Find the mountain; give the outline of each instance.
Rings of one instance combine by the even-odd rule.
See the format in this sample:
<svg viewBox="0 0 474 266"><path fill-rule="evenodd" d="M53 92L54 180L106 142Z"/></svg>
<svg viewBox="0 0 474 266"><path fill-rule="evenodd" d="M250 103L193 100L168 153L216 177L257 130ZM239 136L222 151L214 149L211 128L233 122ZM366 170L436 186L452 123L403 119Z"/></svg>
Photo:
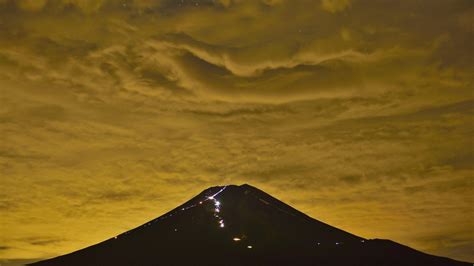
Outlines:
<svg viewBox="0 0 474 266"><path fill-rule="evenodd" d="M374 239L370 240L359 237L316 220L250 185L210 187L182 205L167 213L134 229L100 243L69 254L31 264L37 266L66 265L70 266L81 265L125 265L129 266L182 265L270 265L379 266L411 265L422 266L467 266L472 264L426 254L388 240Z"/></svg>

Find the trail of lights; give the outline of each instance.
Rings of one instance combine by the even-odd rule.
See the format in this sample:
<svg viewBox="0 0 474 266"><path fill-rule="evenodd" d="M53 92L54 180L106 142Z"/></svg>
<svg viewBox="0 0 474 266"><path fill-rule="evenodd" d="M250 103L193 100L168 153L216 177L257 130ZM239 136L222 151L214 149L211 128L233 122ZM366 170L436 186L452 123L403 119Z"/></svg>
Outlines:
<svg viewBox="0 0 474 266"><path fill-rule="evenodd" d="M226 186L222 187L219 191L212 195L213 196L208 197L208 199L214 200L214 197L218 195L222 192L227 188L227 184Z"/></svg>
<svg viewBox="0 0 474 266"><path fill-rule="evenodd" d="M214 198L217 196L226 189L227 186L224 186L224 187L214 194L206 199L207 200L212 200L214 203L215 208L214 209L214 218L215 216L218 220L219 226L220 228L224 228L225 226L223 218L219 215L220 211L220 207L221 203L217 200Z"/></svg>
<svg viewBox="0 0 474 266"><path fill-rule="evenodd" d="M215 208L214 209L214 215L217 219L218 217L219 227L224 227L224 221L220 215L218 214L220 211L220 207L221 203L217 200L214 198L224 191L227 187L227 186L228 185L224 186L218 191L212 195L208 197L202 201L200 201L196 204L194 204L184 207L183 207L179 210L182 211L188 210L204 203L204 201L212 200L214 204ZM177 213L176 211L163 216L162 216L147 223L142 226L146 227L159 221L170 217Z"/></svg>
<svg viewBox="0 0 474 266"><path fill-rule="evenodd" d="M211 200L213 201L214 205L214 216L218 219L219 227L221 228L225 227L223 218L219 215L221 203L217 200L214 198L224 191L227 187L227 186L228 185L224 186L218 191L214 194L201 201L200 201L196 204L188 205L190 206L183 207L176 211L171 212L166 215L161 216L140 226L139 228L144 228L156 223L157 222L168 218L171 217L176 214L180 211L183 211L188 210L204 203L204 201ZM130 230L122 234L113 237L113 239L118 239L121 235L126 235L132 232L134 230ZM174 231L177 232L177 230L175 227Z"/></svg>

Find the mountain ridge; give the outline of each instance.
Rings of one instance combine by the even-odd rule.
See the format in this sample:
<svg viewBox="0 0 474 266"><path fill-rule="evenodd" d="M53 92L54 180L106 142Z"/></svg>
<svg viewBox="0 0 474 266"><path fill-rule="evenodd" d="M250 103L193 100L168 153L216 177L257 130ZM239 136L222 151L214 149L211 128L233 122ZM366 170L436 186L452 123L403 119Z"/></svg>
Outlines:
<svg viewBox="0 0 474 266"><path fill-rule="evenodd" d="M426 254L390 240L362 238L317 220L284 203L261 190L247 184L216 186L208 188L172 210L131 230L94 245L65 255L31 264L36 266L71 265L226 265L326 265L330 266L349 265L359 266L402 265L427 265L459 266L471 264Z"/></svg>

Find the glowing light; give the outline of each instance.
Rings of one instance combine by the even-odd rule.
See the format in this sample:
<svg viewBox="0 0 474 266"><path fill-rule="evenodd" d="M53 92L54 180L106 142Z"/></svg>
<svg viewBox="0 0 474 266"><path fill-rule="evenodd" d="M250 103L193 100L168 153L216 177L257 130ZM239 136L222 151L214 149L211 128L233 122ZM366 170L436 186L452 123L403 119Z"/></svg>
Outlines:
<svg viewBox="0 0 474 266"><path fill-rule="evenodd" d="M337 245L339 245L339 242L334 243Z"/></svg>
<svg viewBox="0 0 474 266"><path fill-rule="evenodd" d="M174 231L177 232L179 230L175 228Z"/></svg>
<svg viewBox="0 0 474 266"><path fill-rule="evenodd" d="M247 246L248 249L252 249L253 247L250 245Z"/></svg>
<svg viewBox="0 0 474 266"><path fill-rule="evenodd" d="M212 200L213 200L215 196L216 196L226 189L227 186L224 186L223 188L218 191L218 192L213 195L208 198Z"/></svg>
<svg viewBox="0 0 474 266"><path fill-rule="evenodd" d="M225 190L227 186L223 186L218 192L211 196L207 197L207 200L212 200L214 203L215 207L213 216L219 219L219 227L222 228L224 227L224 222L222 218L219 214L220 213L220 209L219 207L221 204L222 203L215 199L215 197ZM200 204L202 203L201 201Z"/></svg>
<svg viewBox="0 0 474 266"><path fill-rule="evenodd" d="M240 241L241 239L237 237L235 237L234 236L233 241Z"/></svg>
<svg viewBox="0 0 474 266"><path fill-rule="evenodd" d="M202 204L204 202L200 201L199 204Z"/></svg>
<svg viewBox="0 0 474 266"><path fill-rule="evenodd" d="M364 241L366 240L361 240L362 243L366 242Z"/></svg>

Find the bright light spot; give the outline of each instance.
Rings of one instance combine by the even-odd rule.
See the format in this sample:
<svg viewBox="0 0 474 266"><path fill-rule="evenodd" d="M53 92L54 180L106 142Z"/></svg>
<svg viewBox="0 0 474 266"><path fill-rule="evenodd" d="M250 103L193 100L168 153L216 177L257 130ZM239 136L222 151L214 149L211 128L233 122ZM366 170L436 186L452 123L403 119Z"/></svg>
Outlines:
<svg viewBox="0 0 474 266"><path fill-rule="evenodd" d="M319 241L317 244L318 245L320 245Z"/></svg>
<svg viewBox="0 0 474 266"><path fill-rule="evenodd" d="M235 237L234 236L233 241L240 241L241 239L237 237Z"/></svg>
<svg viewBox="0 0 474 266"><path fill-rule="evenodd" d="M175 228L174 231L177 232L179 230Z"/></svg>
<svg viewBox="0 0 474 266"><path fill-rule="evenodd" d="M218 192L211 196L207 197L208 200L212 200L214 203L215 207L213 216L219 219L219 227L223 228L224 226L224 222L222 218L219 214L220 212L220 208L218 207L222 204L217 200L214 198L227 188L227 186L223 186ZM202 204L202 201L199 203Z"/></svg>
<svg viewBox="0 0 474 266"><path fill-rule="evenodd" d="M114 239L117 239L117 236L115 236Z"/></svg>
<svg viewBox="0 0 474 266"><path fill-rule="evenodd" d="M247 248L249 249L254 248L250 245L248 245Z"/></svg>
<svg viewBox="0 0 474 266"><path fill-rule="evenodd" d="M336 242L336 245L339 245L339 242Z"/></svg>
<svg viewBox="0 0 474 266"><path fill-rule="evenodd" d="M361 240L362 243L366 242L364 241L366 240Z"/></svg>
<svg viewBox="0 0 474 266"><path fill-rule="evenodd" d="M202 204L204 202L200 201L199 204Z"/></svg>

